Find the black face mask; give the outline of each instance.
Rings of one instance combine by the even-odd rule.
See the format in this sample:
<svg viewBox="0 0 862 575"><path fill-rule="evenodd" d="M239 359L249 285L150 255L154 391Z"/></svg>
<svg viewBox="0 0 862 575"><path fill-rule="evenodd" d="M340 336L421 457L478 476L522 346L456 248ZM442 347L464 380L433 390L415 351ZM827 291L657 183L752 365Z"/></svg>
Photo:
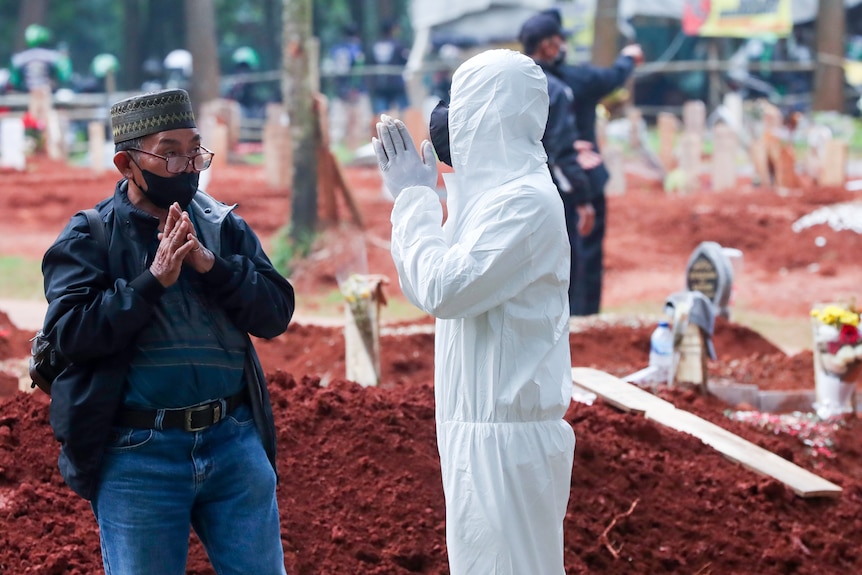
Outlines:
<svg viewBox="0 0 862 575"><path fill-rule="evenodd" d="M448 104L441 100L431 113L429 125L429 131L432 144L439 160L452 168L452 163L450 151L448 114L449 112Z"/></svg>
<svg viewBox="0 0 862 575"><path fill-rule="evenodd" d="M167 209L176 201L182 209L187 208L195 194L198 187L200 173L194 171L177 174L171 177L164 177L143 169L135 162L142 174L146 185L146 190L136 182L135 183L148 199L159 208Z"/></svg>

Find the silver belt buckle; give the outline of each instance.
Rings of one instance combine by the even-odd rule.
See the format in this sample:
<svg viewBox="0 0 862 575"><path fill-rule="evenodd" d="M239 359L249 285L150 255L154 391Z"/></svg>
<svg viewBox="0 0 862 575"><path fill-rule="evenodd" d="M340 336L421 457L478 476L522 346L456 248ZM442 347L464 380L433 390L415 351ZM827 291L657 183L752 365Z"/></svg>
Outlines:
<svg viewBox="0 0 862 575"><path fill-rule="evenodd" d="M221 403L219 402L214 405L210 404L185 409L184 426L185 431L192 432L201 431L220 421L222 417L222 412ZM213 415L211 423L198 427L192 427L192 414L198 412L209 410L212 406Z"/></svg>

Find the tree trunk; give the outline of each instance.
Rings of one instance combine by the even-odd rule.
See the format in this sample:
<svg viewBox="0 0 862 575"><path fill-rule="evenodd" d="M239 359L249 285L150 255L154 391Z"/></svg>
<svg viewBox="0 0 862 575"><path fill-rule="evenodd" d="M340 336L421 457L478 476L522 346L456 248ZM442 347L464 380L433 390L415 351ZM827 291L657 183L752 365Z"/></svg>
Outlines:
<svg viewBox="0 0 862 575"><path fill-rule="evenodd" d="M815 72L813 102L812 109L818 111L843 111L844 105L843 91L844 83L844 73L843 69L845 26L845 9L843 0L820 0L816 25L816 52L819 56Z"/></svg>
<svg viewBox="0 0 862 575"><path fill-rule="evenodd" d="M289 116L293 163L291 236L294 240L307 241L316 228L317 222L317 151L319 140L316 118L313 109L313 89L311 85L311 67L309 47L312 31L312 0L284 0L283 21L282 95Z"/></svg>
<svg viewBox="0 0 862 575"><path fill-rule="evenodd" d="M143 56L141 38L141 29L140 25L142 18L141 4L140 0L127 0L123 5L123 39L124 47L122 68L124 80L124 87L127 89L140 87L144 80L142 68Z"/></svg>
<svg viewBox="0 0 862 575"><path fill-rule="evenodd" d="M204 103L218 98L220 73L217 46L215 8L213 0L185 0L186 35L188 50L192 54L193 68L193 77L189 88L191 100L196 113L200 110L200 106Z"/></svg>
<svg viewBox="0 0 862 575"><path fill-rule="evenodd" d="M592 63L598 66L608 66L612 65L617 55L618 28L617 23L619 0L597 0L594 18L594 34L592 50Z"/></svg>
<svg viewBox="0 0 862 575"><path fill-rule="evenodd" d="M44 24L46 19L48 4L48 0L20 0L18 16L18 23L15 36L13 53L20 52L26 48L25 33L26 28L31 24Z"/></svg>
<svg viewBox="0 0 862 575"><path fill-rule="evenodd" d="M275 69L281 65L280 61L282 42L282 23L280 22L283 6L283 0L265 0L264 5L265 14L268 16L264 25L264 32L267 38L261 39L262 45L269 53L261 60L262 69L267 71Z"/></svg>

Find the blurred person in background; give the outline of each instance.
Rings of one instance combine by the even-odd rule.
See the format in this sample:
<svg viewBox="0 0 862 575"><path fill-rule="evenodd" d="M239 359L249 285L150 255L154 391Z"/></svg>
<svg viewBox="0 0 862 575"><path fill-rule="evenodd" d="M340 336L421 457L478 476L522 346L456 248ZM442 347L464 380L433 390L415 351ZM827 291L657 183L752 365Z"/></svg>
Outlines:
<svg viewBox="0 0 862 575"><path fill-rule="evenodd" d="M259 91L256 83L246 75L259 71L260 63L257 52L249 46L240 46L231 54L232 68L232 73L237 75L228 89L225 97L239 103L242 115L251 118L265 118L265 110L266 100L258 95Z"/></svg>
<svg viewBox="0 0 862 575"><path fill-rule="evenodd" d="M551 175L563 201L565 216L569 239L570 257L569 314L575 316L575 297L574 284L578 269L582 264L582 238L591 232L594 224L593 192L585 169L595 167L599 161L596 154L586 150L580 150L574 145L579 138L576 123L572 90L554 74L554 67L564 44L564 34L557 20L545 14L538 14L524 21L518 36L524 53L533 59L544 71L548 85L549 107L547 127L542 140L547 155Z"/></svg>
<svg viewBox="0 0 862 575"><path fill-rule="evenodd" d="M575 144L581 158L599 158L584 164L592 192L591 197L594 210L594 223L590 232L580 238L581 246L578 263L571 288L573 305L572 314L579 316L597 314L600 309L603 269L603 243L606 229L607 207L605 188L610 176L601 158L596 132L597 108L601 100L624 85L638 64L642 63L644 58L640 45L632 44L623 48L613 65L609 67L601 67L589 64L572 65L565 62L566 53L564 44L553 65L548 69L571 89L578 139ZM562 21L559 10L551 9L541 13L554 18L560 26Z"/></svg>
<svg viewBox="0 0 862 575"><path fill-rule="evenodd" d="M164 76L164 87L171 88L188 89L193 73L193 56L188 50L182 49L175 49L168 53L163 60L162 65L162 69Z"/></svg>
<svg viewBox="0 0 862 575"><path fill-rule="evenodd" d="M572 386L568 312L569 248L560 197L550 175L541 139L549 116L547 81L540 67L525 55L509 50L488 50L468 60L454 72L448 114L431 114L432 143L423 141L421 158L404 123L384 115L377 125L378 135L372 142L385 186L393 196L391 251L404 295L416 306L436 318L434 387L437 435L446 507L446 542L451 575L564 575L563 526L570 491L575 439L571 425L562 418L570 402ZM455 170L445 175L448 216L446 220L436 189L438 174L434 151Z"/></svg>
<svg viewBox="0 0 862 575"><path fill-rule="evenodd" d="M67 54L62 51L50 47L52 40L52 32L47 28L37 24L31 24L25 30L26 49L13 55L11 59L10 76L10 85L15 91L28 92L46 86L53 92L67 83L71 76L71 65Z"/></svg>
<svg viewBox="0 0 862 575"><path fill-rule="evenodd" d="M373 43L371 50L370 65L391 67L389 70L376 72L369 76L369 92L374 116L390 111L402 111L409 106L409 102L403 72L409 57L409 50L399 37L400 29L396 21L389 21L382 24L381 29L381 37Z"/></svg>
<svg viewBox="0 0 862 575"><path fill-rule="evenodd" d="M90 65L89 74L79 80L76 91L82 93L95 93L115 91L116 87L115 83L116 75L119 70L119 61L113 54L107 53L101 53L94 57Z"/></svg>
<svg viewBox="0 0 862 575"><path fill-rule="evenodd" d="M362 46L358 28L355 24L351 23L343 27L343 38L331 48L329 55L330 64L334 79L335 96L345 102L356 102L360 93L365 90L362 77L356 73L365 65L365 56Z"/></svg>
<svg viewBox="0 0 862 575"><path fill-rule="evenodd" d="M360 112L359 108L361 99L366 92L365 77L361 75L361 69L365 66L366 60L362 45L358 27L351 23L343 27L341 40L330 49L327 65L333 77L334 99L330 112L333 118L331 126L334 132L333 139L337 141L345 141L349 148L357 147L360 141L365 139L364 129L358 120Z"/></svg>

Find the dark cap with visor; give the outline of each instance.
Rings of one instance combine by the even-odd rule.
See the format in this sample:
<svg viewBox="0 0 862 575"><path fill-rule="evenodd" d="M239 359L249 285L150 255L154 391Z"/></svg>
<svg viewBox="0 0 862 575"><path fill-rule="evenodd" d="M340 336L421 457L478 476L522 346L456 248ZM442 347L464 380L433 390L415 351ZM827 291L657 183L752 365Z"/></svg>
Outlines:
<svg viewBox="0 0 862 575"><path fill-rule="evenodd" d="M518 38L521 43L526 54L532 54L543 40L556 36L565 38L569 35L562 29L560 20L549 14L545 13L540 13L533 16L524 22L519 33Z"/></svg>

